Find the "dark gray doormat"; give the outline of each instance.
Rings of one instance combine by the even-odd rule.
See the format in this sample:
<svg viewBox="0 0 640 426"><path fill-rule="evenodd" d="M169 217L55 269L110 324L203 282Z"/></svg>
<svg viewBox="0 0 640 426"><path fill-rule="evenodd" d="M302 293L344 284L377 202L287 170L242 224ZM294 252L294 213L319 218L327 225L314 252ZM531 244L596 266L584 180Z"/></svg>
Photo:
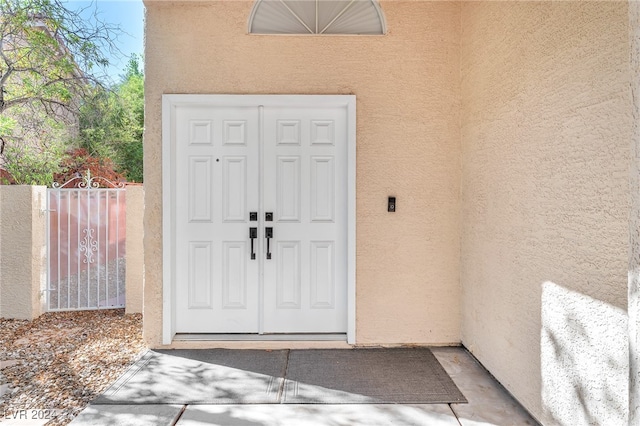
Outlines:
<svg viewBox="0 0 640 426"><path fill-rule="evenodd" d="M468 402L428 348L397 348L377 349L313 350L294 350L290 352L283 396L283 403L337 404L346 403L397 403L410 404L433 403L453 403Z"/></svg>
<svg viewBox="0 0 640 426"><path fill-rule="evenodd" d="M373 403L398 403L415 404L467 402L464 397L428 348L398 348L384 349L367 349L277 350L226 350L222 349L149 351L97 399L92 404L275 404L279 403L336 404Z"/></svg>
<svg viewBox="0 0 640 426"><path fill-rule="evenodd" d="M279 403L288 352L287 350L264 351L260 350L236 350L212 349L210 350L183 350L149 351L99 397L92 403L101 404L253 404Z"/></svg>

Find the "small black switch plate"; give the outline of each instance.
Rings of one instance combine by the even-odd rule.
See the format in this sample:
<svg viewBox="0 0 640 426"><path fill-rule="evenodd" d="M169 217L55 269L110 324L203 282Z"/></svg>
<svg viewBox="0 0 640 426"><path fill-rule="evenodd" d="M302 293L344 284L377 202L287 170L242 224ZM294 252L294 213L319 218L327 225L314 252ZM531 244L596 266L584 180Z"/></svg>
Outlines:
<svg viewBox="0 0 640 426"><path fill-rule="evenodd" d="M396 197L388 197L388 212L395 212L396 210Z"/></svg>

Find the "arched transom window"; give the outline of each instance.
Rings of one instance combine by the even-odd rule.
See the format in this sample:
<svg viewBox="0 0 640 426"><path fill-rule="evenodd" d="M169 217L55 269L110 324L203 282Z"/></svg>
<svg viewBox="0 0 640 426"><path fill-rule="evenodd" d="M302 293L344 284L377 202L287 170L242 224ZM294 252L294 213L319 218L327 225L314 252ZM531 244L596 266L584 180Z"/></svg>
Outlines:
<svg viewBox="0 0 640 426"><path fill-rule="evenodd" d="M386 30L383 16L379 5L376 0L256 0L249 21L249 34L356 34L369 35L384 34Z"/></svg>

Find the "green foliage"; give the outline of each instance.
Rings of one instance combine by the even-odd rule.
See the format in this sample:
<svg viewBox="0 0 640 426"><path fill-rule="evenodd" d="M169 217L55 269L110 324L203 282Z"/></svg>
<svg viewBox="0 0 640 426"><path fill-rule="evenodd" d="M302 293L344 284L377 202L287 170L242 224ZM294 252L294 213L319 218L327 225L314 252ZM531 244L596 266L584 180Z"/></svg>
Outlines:
<svg viewBox="0 0 640 426"><path fill-rule="evenodd" d="M86 15L95 5L81 11L69 9L64 5L71 4L62 0L0 0L0 165L18 184L51 184L53 175L63 171L62 162L71 140L78 131L77 113L82 99L101 85L100 81L108 64L107 55L119 51L114 43L121 31L118 27L103 23L94 13L94 19L87 20Z"/></svg>
<svg viewBox="0 0 640 426"><path fill-rule="evenodd" d="M16 184L31 185L38 185L51 186L54 180L54 175L61 173L63 169L61 163L66 156L65 152L66 148L65 144L55 140L55 142L50 142L46 149L42 149L37 146L27 144L21 145L13 144L6 147L4 154L6 159L4 167L11 176Z"/></svg>
<svg viewBox="0 0 640 426"><path fill-rule="evenodd" d="M143 182L143 152L144 100L144 76L141 70L138 56L134 55L130 60L120 83L116 85L110 90L96 88L92 97L87 99L81 108L80 119L80 146L88 150L91 155L111 158L116 165L116 169L125 176L129 182Z"/></svg>
<svg viewBox="0 0 640 426"><path fill-rule="evenodd" d="M0 137L6 137L13 134L17 126L17 122L14 118L6 116L0 116Z"/></svg>
<svg viewBox="0 0 640 426"><path fill-rule="evenodd" d="M20 105L13 109L10 116L0 115L0 136L4 140L9 140L13 143L6 144L0 164L12 177L16 184L39 185L51 185L54 173L59 173L62 169L61 163L65 157L69 137L67 124L59 121L48 115L41 105Z"/></svg>
<svg viewBox="0 0 640 426"><path fill-rule="evenodd" d="M67 9L61 0L0 0L0 41L2 48L0 56L0 80L2 91L0 95L0 113L19 105L36 102L45 106L50 114L60 114L65 110L76 111L78 106L73 104L78 95L83 93L88 82L96 80L93 75L106 65L108 61L105 53L114 47L112 40L116 39L120 29L116 27L104 24L98 20L95 26L81 16L81 12Z"/></svg>

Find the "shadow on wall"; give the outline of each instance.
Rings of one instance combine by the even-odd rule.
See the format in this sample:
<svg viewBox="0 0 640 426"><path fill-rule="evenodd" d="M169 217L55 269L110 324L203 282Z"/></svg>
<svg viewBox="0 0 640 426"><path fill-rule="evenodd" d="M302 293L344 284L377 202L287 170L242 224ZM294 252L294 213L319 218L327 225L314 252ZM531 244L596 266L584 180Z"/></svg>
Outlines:
<svg viewBox="0 0 640 426"><path fill-rule="evenodd" d="M627 424L628 410L628 377L629 365L628 358L627 313L621 309L547 281L542 284L541 376L542 382L542 402L546 419L559 425Z"/></svg>

